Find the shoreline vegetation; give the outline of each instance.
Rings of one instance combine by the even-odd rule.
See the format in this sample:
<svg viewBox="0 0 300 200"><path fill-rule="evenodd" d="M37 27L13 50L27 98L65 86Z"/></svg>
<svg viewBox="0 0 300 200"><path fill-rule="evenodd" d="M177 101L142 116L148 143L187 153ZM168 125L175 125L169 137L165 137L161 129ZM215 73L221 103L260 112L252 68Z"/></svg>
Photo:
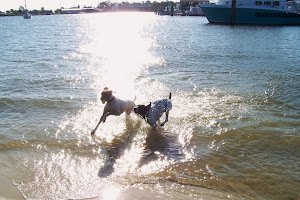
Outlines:
<svg viewBox="0 0 300 200"><path fill-rule="evenodd" d="M36 9L32 10L27 10L32 15L47 15L70 14L92 13L109 12L154 12L158 10L164 10L168 6L175 6L180 7L181 11L185 12L189 10L190 6L197 6L198 3L192 1L190 2L185 1L185 2L176 3L172 1L168 1L158 2L157 1L151 2L149 1L137 3L137 2L133 3L125 2L119 3L106 1L104 2L100 2L97 7L85 6L81 8L80 6L68 8L61 7L60 9L56 9L55 11L51 10L47 10L43 7L39 10ZM24 11L27 11L23 6L20 6L18 10L11 9L4 12L0 11L0 17L9 16L23 16Z"/></svg>

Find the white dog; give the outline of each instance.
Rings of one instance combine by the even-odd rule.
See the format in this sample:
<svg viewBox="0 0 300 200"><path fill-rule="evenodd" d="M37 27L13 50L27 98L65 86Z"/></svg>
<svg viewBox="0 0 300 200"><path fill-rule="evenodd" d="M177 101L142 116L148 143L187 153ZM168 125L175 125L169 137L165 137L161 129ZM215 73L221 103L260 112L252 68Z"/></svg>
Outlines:
<svg viewBox="0 0 300 200"><path fill-rule="evenodd" d="M166 113L166 117L165 121L160 125L163 126L164 126L165 123L168 122L168 118L169 112L172 108L171 97L171 92L169 95L169 99L164 99L156 101L152 103L150 101L150 104L146 106L144 105L138 105L138 106L134 108L134 112L138 114L149 124L154 128L158 127L157 126L156 121L158 121L163 114L164 113ZM152 105L153 103L153 107Z"/></svg>
<svg viewBox="0 0 300 200"><path fill-rule="evenodd" d="M101 100L103 104L106 102L103 113L100 119L100 120L95 128L91 133L93 135L96 131L101 122L105 122L107 117L110 115L114 115L118 116L122 114L125 110L125 112L128 116L133 110L135 106L135 103L132 101L128 100L126 101L119 99L112 95L112 91L105 87L102 93L101 94Z"/></svg>

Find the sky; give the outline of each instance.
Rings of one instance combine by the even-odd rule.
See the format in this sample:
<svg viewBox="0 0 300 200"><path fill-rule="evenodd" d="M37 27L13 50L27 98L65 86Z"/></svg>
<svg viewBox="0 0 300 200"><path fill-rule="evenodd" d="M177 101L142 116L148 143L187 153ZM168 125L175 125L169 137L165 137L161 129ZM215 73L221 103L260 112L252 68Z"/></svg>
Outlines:
<svg viewBox="0 0 300 200"><path fill-rule="evenodd" d="M85 4L87 6L91 6L95 7L101 2L106 1L104 0L26 0L27 5L27 9L32 10L36 9L39 10L43 7L47 10L55 10L61 8L61 7L68 8L80 5L82 8ZM4 12L11 9L17 9L21 6L25 7L25 0L0 0L0 11ZM123 0L111 0L111 2L121 2L125 0ZM135 2L133 1L127 0L129 1L127 2ZM135 1L138 2L142 2L140 1Z"/></svg>

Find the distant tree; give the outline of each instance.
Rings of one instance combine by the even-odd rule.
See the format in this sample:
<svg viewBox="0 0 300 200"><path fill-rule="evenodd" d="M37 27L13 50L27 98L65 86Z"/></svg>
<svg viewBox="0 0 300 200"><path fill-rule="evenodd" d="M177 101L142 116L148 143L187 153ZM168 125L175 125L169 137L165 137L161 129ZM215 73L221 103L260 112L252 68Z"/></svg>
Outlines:
<svg viewBox="0 0 300 200"><path fill-rule="evenodd" d="M22 13L24 12L20 10L16 10L10 9L10 14L8 15L12 16L16 16L24 14Z"/></svg>
<svg viewBox="0 0 300 200"><path fill-rule="evenodd" d="M173 4L173 2L171 1L164 1L166 2L161 2L160 6L161 4L161 9L164 9L168 6Z"/></svg>
<svg viewBox="0 0 300 200"><path fill-rule="evenodd" d="M170 5L174 5L174 2L172 1L164 1L160 2L154 1L152 4L153 9L156 10L160 9L161 10L165 9L166 7Z"/></svg>
<svg viewBox="0 0 300 200"><path fill-rule="evenodd" d="M127 0L126 2L124 1L118 4L123 6L126 5L130 5L130 4Z"/></svg>
<svg viewBox="0 0 300 200"><path fill-rule="evenodd" d="M152 4L153 9L155 10L160 9L160 3L156 1L155 0Z"/></svg>
<svg viewBox="0 0 300 200"><path fill-rule="evenodd" d="M15 15L15 11L12 9L10 9L10 15Z"/></svg>
<svg viewBox="0 0 300 200"><path fill-rule="evenodd" d="M57 14L61 14L61 9L57 9L57 11L56 9L54 13Z"/></svg>
<svg viewBox="0 0 300 200"><path fill-rule="evenodd" d="M32 10L31 13L35 15L38 15L39 13L39 11L35 9L36 10Z"/></svg>
<svg viewBox="0 0 300 200"><path fill-rule="evenodd" d="M104 1L106 2L102 2L98 4L98 8L102 9L106 9L111 7L112 3L109 1Z"/></svg>

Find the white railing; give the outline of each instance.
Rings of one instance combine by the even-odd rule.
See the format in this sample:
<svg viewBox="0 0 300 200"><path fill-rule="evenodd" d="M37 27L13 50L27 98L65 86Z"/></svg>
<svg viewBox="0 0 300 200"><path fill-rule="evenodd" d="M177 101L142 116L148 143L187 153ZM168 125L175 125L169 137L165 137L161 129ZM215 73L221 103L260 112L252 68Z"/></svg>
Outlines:
<svg viewBox="0 0 300 200"><path fill-rule="evenodd" d="M255 5L255 1L248 1L238 0L240 1L236 1L236 6L251 6ZM218 5L223 5L231 7L232 3L232 0L218 0L220 1L215 2L217 1L210 1L210 3L214 3Z"/></svg>
<svg viewBox="0 0 300 200"><path fill-rule="evenodd" d="M300 13L300 1L288 1L287 6L288 9L290 9L290 8L297 12L298 13Z"/></svg>
<svg viewBox="0 0 300 200"><path fill-rule="evenodd" d="M255 6L266 7L274 9L278 9L283 10L295 12L300 14L300 0L288 0L290 1L282 0L237 0L236 3L236 7L251 7ZM210 4L215 4L221 6L231 7L232 3L232 0L210 0L209 3ZM275 5L275 7L273 2L280 2L279 5ZM260 5L256 5L256 1L257 3L258 1L262 3ZM206 2L202 4L207 4L207 2ZM268 4L265 3L268 2Z"/></svg>
<svg viewBox="0 0 300 200"><path fill-rule="evenodd" d="M280 6L282 9L286 8L287 10L294 11L298 13L300 13L300 0L299 1L295 1L277 0L237 0L236 2L236 6L239 7L239 6L248 7L256 6L256 2L258 1L262 2L262 5L259 6L271 7L270 6L274 7L273 2L273 1L280 2ZM232 0L213 0L209 1L210 4L214 4L219 5L231 7L232 3ZM263 4L266 2L272 2L269 4Z"/></svg>

